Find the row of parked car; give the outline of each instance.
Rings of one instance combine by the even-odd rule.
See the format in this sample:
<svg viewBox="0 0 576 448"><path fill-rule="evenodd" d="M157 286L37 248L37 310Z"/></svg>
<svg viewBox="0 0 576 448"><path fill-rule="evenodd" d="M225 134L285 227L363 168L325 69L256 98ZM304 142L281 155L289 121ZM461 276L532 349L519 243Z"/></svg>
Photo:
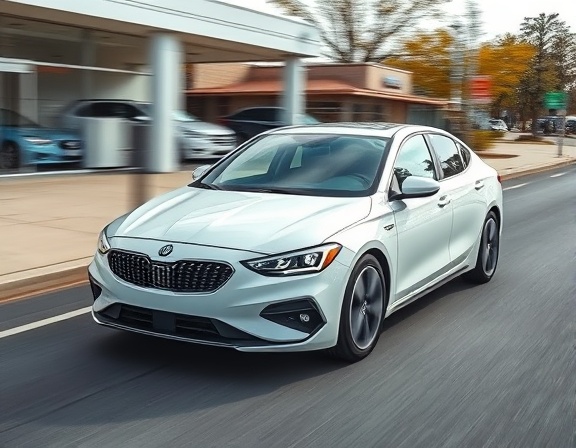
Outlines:
<svg viewBox="0 0 576 448"><path fill-rule="evenodd" d="M115 100L85 99L75 101L66 106L57 119L58 125L54 128L45 128L12 110L0 109L0 170L11 170L28 165L37 165L60 164L68 162L81 162L83 154L83 143L81 137L82 120L86 118L119 118L133 121L146 122L151 120L151 103L126 100ZM174 129L182 160L219 158L233 150L239 144L267 130L284 126L283 109L278 107L256 107L243 109L220 119L220 124L207 123L184 111L175 111L173 115ZM305 124L319 123L313 117L306 115L300 120Z"/></svg>

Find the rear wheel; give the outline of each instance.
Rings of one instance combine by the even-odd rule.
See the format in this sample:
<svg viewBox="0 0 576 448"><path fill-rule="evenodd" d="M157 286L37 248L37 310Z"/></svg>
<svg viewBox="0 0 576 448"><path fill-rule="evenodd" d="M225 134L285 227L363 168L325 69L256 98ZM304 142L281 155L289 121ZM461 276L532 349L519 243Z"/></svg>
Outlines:
<svg viewBox="0 0 576 448"><path fill-rule="evenodd" d="M340 319L338 341L336 346L328 350L330 355L349 362L356 362L368 356L375 346L379 338L384 315L387 293L382 269L377 259L371 255L364 255L354 269L347 285L343 302Z"/></svg>
<svg viewBox="0 0 576 448"><path fill-rule="evenodd" d="M464 274L464 278L471 283L481 284L489 282L495 273L497 266L499 254L499 238L500 236L498 219L495 213L491 211L488 213L483 226L477 260L474 269Z"/></svg>
<svg viewBox="0 0 576 448"><path fill-rule="evenodd" d="M7 142L3 143L0 149L0 169L7 170L11 170L16 169L20 167L20 151L18 146L13 142Z"/></svg>

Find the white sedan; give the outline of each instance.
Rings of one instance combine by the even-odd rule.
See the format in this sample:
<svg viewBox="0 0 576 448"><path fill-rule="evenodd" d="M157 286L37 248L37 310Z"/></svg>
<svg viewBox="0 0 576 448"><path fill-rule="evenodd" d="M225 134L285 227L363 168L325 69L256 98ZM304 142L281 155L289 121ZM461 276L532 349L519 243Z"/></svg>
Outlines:
<svg viewBox="0 0 576 448"><path fill-rule="evenodd" d="M328 124L282 128L257 136L211 167L198 167L190 184L154 199L112 222L101 233L89 273L94 299L92 314L98 324L166 338L233 348L244 351L297 351L327 349L333 355L353 363L367 356L377 344L385 317L459 275L475 283L489 282L496 270L502 224L502 190L498 174L456 137L436 128L397 124Z"/></svg>

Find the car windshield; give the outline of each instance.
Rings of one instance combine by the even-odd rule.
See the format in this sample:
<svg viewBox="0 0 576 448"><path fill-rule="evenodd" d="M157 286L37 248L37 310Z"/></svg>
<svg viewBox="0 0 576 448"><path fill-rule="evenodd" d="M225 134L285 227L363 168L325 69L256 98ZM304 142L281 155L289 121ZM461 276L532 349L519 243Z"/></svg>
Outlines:
<svg viewBox="0 0 576 448"><path fill-rule="evenodd" d="M13 111L5 109L0 109L0 125L9 127L30 128L39 128L40 125L25 117Z"/></svg>
<svg viewBox="0 0 576 448"><path fill-rule="evenodd" d="M368 136L324 134L271 134L262 137L214 167L207 175L191 184L192 187L220 190L248 191L321 196L354 197L371 195L376 189L380 178L381 168L388 152L388 138Z"/></svg>

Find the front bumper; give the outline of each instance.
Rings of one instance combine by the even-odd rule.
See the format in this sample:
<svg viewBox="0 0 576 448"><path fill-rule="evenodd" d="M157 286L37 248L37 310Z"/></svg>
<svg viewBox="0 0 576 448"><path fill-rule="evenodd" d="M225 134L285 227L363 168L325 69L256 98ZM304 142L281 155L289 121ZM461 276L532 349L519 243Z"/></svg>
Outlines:
<svg viewBox="0 0 576 448"><path fill-rule="evenodd" d="M230 347L243 351L301 351L327 348L336 345L342 298L349 273L347 267L336 260L324 271L316 274L287 277L266 277L246 269L239 261L258 257L254 253L188 244L171 243L174 247L175 258L166 257L161 261L174 261L185 258L220 261L224 260L232 266L235 272L221 288L211 293L180 293L164 290L140 287L123 281L112 273L106 256L97 253L89 268L89 274L95 297L92 313L95 321L103 325L150 335L202 344ZM156 255L166 242L121 238L113 238L110 242L113 248ZM298 323L303 314L310 320ZM160 256L149 256L154 260L160 260Z"/></svg>
<svg viewBox="0 0 576 448"><path fill-rule="evenodd" d="M58 143L52 143L54 144L40 145L35 145L29 144L23 147L24 150L23 159L25 165L39 165L81 162L83 155L83 151L80 149L67 150L60 148Z"/></svg>
<svg viewBox="0 0 576 448"><path fill-rule="evenodd" d="M206 159L222 157L228 154L236 148L235 135L233 135L228 138L222 137L216 137L212 138L208 137L203 138L195 137L189 138L185 136L182 140L183 157L186 159Z"/></svg>

